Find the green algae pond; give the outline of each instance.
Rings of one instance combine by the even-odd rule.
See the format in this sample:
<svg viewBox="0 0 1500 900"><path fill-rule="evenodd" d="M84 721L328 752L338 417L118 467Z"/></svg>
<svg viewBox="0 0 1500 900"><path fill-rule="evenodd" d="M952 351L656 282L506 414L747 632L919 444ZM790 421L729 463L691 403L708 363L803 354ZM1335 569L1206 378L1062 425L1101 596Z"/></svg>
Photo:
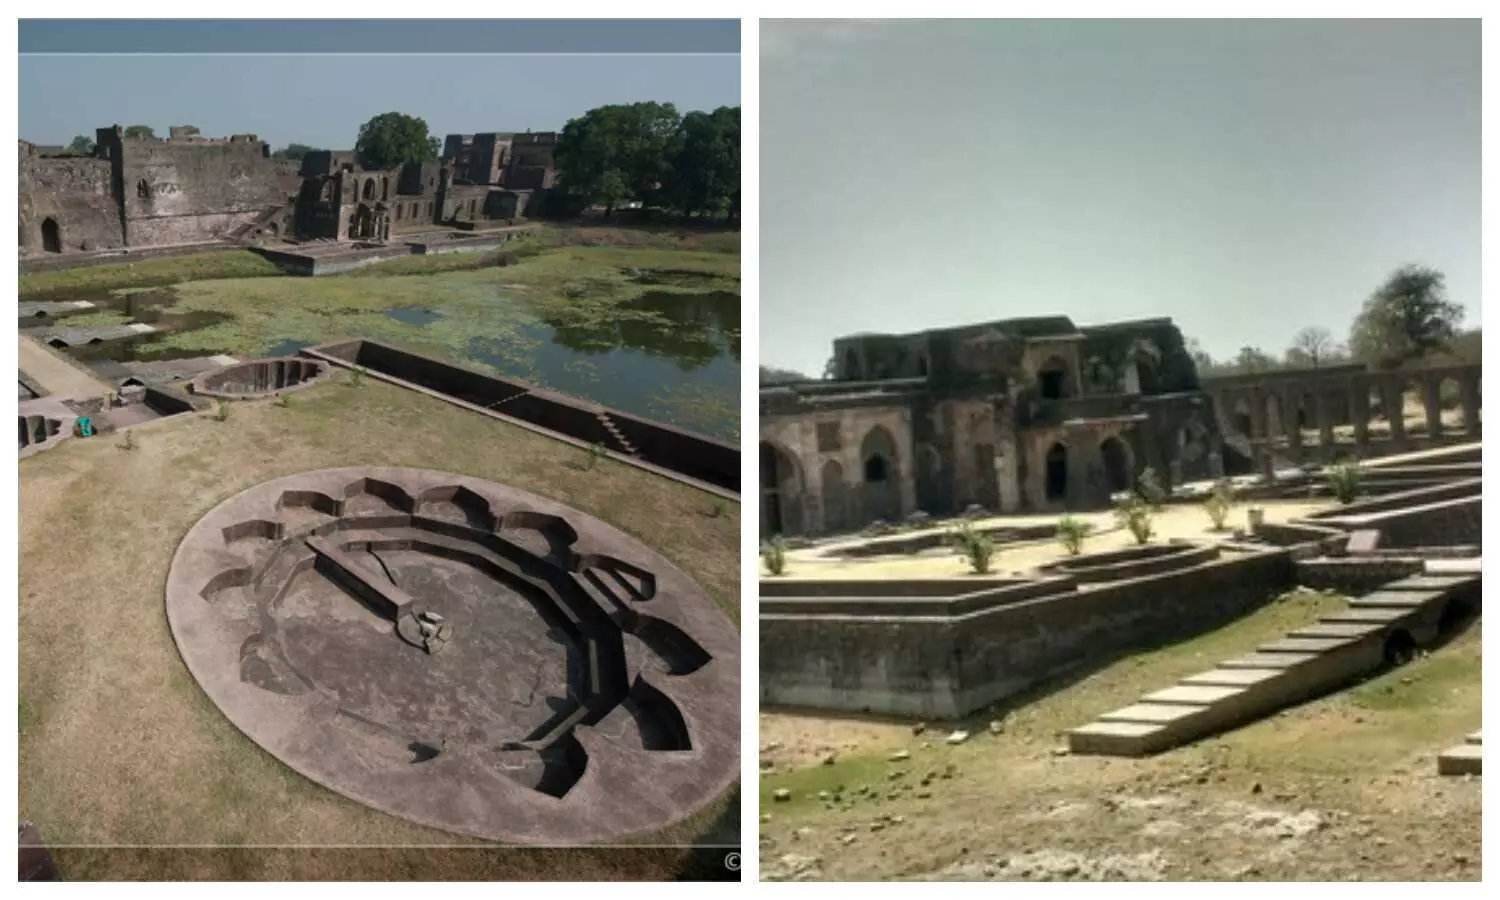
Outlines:
<svg viewBox="0 0 1500 900"><path fill-rule="evenodd" d="M278 275L248 250L211 254L217 261L192 257L22 276L21 299L91 300L99 309L60 321L67 326L145 323L159 329L149 335L72 351L81 360L144 361L224 354L245 358L290 353L304 346L364 336L472 367L495 372L733 442L739 439L740 304L738 244L721 241L712 249L683 249L658 242L642 246L564 246L537 248L520 256L487 255L404 258L339 275L314 278Z"/></svg>

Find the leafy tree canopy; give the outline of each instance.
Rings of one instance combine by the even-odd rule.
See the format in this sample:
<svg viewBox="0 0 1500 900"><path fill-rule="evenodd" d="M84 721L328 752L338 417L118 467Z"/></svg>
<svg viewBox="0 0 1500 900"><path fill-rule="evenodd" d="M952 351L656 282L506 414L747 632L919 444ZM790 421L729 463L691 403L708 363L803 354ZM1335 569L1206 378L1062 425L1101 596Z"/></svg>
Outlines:
<svg viewBox="0 0 1500 900"><path fill-rule="evenodd" d="M688 216L701 212L735 215L738 210L740 186L740 108L721 107L710 113L693 111L682 118L679 134L675 140L662 195L668 202Z"/></svg>
<svg viewBox="0 0 1500 900"><path fill-rule="evenodd" d="M1349 343L1355 356L1368 363L1383 367L1395 367L1447 349L1456 336L1464 314L1462 307L1447 300L1444 275L1435 269L1409 264L1397 270L1372 294L1353 323Z"/></svg>
<svg viewBox="0 0 1500 900"><path fill-rule="evenodd" d="M149 139L155 137L154 129L149 125L127 125L123 130L124 137L135 138L144 138Z"/></svg>
<svg viewBox="0 0 1500 900"><path fill-rule="evenodd" d="M567 123L559 135L554 155L560 182L567 192L589 203L602 204L609 211L628 201L648 202L661 190L669 172L672 153L677 145L681 118L673 105L652 102L598 107Z"/></svg>
<svg viewBox="0 0 1500 900"><path fill-rule="evenodd" d="M424 119L396 112L388 112L374 117L361 126L355 147L356 156L361 166L367 169L390 169L409 163L418 163L436 160L441 146L438 139L430 135Z"/></svg>
<svg viewBox="0 0 1500 900"><path fill-rule="evenodd" d="M83 135L79 135L74 137L66 149L69 153L84 155L90 155L94 152L95 146L95 140Z"/></svg>

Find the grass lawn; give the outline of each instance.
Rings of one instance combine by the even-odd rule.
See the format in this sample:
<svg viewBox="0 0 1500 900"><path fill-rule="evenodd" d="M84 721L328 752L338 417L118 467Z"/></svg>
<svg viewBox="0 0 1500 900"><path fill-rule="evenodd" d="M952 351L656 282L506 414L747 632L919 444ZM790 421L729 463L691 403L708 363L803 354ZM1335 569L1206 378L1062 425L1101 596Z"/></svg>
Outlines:
<svg viewBox="0 0 1500 900"><path fill-rule="evenodd" d="M694 489L606 460L591 472L575 469L583 454L555 441L368 378L355 387L342 372L335 382L297 394L284 407L268 402L234 404L225 422L199 413L164 420L135 431L135 449L121 449L118 436L79 439L20 463L20 804L23 817L37 823L50 844L403 845L473 843L383 815L315 785L268 756L231 726L202 694L176 652L164 613L164 581L177 543L200 516L233 493L271 478L324 467L366 464L429 467L491 479L570 504L646 541L686 571L738 622L740 511ZM369 851L347 859L296 852L221 851L205 854L72 850L59 853L64 878L234 876L246 879L342 875L361 878L670 877L688 855L672 848L622 854L596 850L475 852L437 849L423 852ZM691 839L736 803L733 796L651 842Z"/></svg>

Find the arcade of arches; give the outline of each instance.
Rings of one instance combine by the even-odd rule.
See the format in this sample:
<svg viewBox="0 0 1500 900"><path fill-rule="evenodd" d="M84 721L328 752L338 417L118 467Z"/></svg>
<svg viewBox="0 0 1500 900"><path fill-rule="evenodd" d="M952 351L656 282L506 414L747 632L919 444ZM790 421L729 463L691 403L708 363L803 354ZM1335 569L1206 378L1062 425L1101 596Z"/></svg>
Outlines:
<svg viewBox="0 0 1500 900"><path fill-rule="evenodd" d="M1055 513L1102 508L1150 465L1166 485L1248 471L1254 465L1273 477L1276 466L1349 454L1367 458L1441 443L1478 440L1481 428L1480 366L1474 365L1388 373L1275 372L1263 377L1206 381L1200 394L1145 399L1126 414L1106 414L1018 426L1005 419L1005 408L990 399L956 400L937 412L909 397L840 408L804 404L761 418L762 535L818 535L856 531L877 520L895 523L919 510L935 515L953 515L974 504L999 513ZM1072 387L1067 377L1043 388L1067 393ZM924 431L914 432L913 422L923 420ZM937 432L925 422L942 422Z"/></svg>

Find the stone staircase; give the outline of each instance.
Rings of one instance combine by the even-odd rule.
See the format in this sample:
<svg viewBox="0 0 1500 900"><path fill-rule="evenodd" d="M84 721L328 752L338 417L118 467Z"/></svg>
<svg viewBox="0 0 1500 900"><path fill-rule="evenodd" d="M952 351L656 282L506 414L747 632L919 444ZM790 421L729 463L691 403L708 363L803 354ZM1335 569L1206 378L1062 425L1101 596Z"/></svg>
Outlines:
<svg viewBox="0 0 1500 900"><path fill-rule="evenodd" d="M628 456L639 457L639 451L626 438L606 412L600 410L594 414L604 428Z"/></svg>
<svg viewBox="0 0 1500 900"><path fill-rule="evenodd" d="M1482 754L1481 743L1481 731L1476 731L1466 737L1464 743L1449 749L1440 754L1438 758L1438 770L1440 775L1481 775Z"/></svg>
<svg viewBox="0 0 1500 900"><path fill-rule="evenodd" d="M288 202L265 210L253 220L241 224L223 235L224 239L232 241L243 241L253 232L294 207L294 203Z"/></svg>
<svg viewBox="0 0 1500 900"><path fill-rule="evenodd" d="M1213 669L1186 678L1177 685L1149 695L1137 703L1099 716L1098 720L1069 732L1069 751L1082 755L1144 756L1160 752L1257 720L1288 706L1320 696L1388 666L1405 664L1419 648L1435 642L1449 623L1455 602L1478 608L1480 601L1480 575L1476 574L1415 575L1387 583L1377 591L1351 600L1348 607L1241 657L1225 661Z"/></svg>

